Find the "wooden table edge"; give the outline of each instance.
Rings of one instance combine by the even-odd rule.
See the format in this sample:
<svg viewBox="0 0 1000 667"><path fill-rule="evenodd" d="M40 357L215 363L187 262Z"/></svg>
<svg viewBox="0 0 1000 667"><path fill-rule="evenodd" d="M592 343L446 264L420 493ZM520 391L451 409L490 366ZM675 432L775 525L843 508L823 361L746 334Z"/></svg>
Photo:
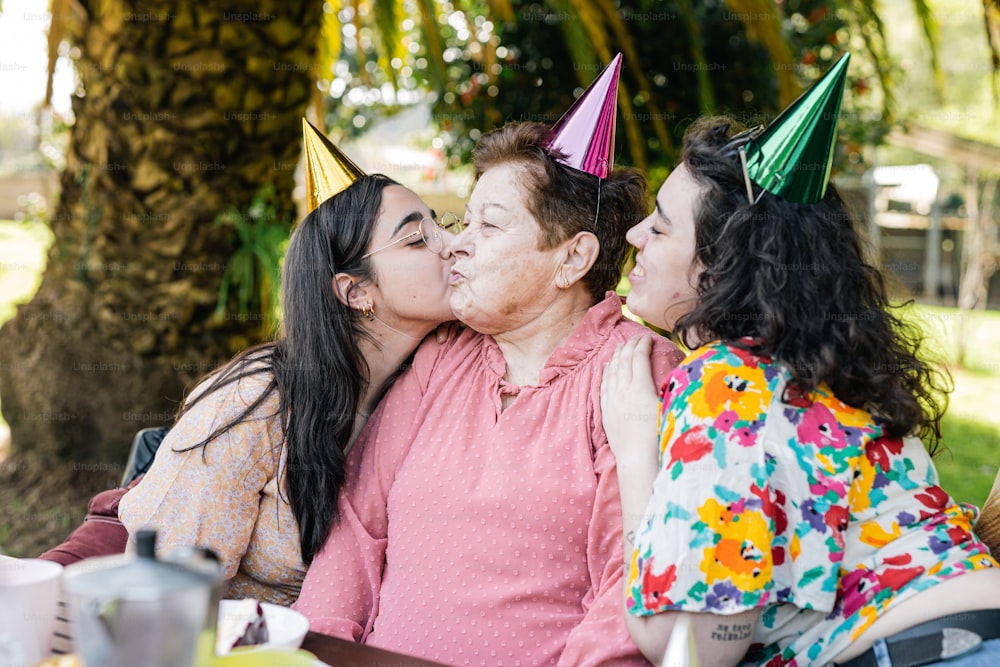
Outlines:
<svg viewBox="0 0 1000 667"><path fill-rule="evenodd" d="M443 664L349 641L320 633L309 631L305 637L301 648L312 653L324 662L335 667L444 667Z"/></svg>

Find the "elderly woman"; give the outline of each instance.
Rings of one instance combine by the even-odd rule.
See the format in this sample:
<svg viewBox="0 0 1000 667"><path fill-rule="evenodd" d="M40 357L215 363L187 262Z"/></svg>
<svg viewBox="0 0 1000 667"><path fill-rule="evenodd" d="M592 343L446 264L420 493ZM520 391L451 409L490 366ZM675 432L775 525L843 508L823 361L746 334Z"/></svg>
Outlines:
<svg viewBox="0 0 1000 667"><path fill-rule="evenodd" d="M546 146L548 127L524 122L485 134L473 154L478 181L468 203L464 230L452 241L451 307L469 328L443 344L428 340L418 351L412 369L388 392L358 444L364 448L359 471L350 475L343 509L352 513L333 536L312 564L296 607L309 617L313 629L451 664L645 664L627 633L620 610L621 567L621 520L614 460L603 431L599 397L601 372L617 346L644 328L622 316L622 302L613 292L627 251L623 232L643 214L645 184L637 173L622 170L605 181L562 164ZM355 547L353 539L374 559L370 576L363 582L340 574L340 563ZM680 353L667 341L658 337L653 344L653 373L661 379L676 362Z"/></svg>

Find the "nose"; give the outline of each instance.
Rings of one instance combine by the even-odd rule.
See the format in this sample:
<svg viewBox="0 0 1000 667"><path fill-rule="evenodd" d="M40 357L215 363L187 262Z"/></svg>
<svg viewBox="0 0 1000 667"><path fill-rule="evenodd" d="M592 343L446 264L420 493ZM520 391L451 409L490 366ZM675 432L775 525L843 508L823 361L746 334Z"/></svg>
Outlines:
<svg viewBox="0 0 1000 667"><path fill-rule="evenodd" d="M451 256L450 247L450 243L452 238L452 234L441 228L435 230L440 241L440 248L436 253L441 260L446 260Z"/></svg>
<svg viewBox="0 0 1000 667"><path fill-rule="evenodd" d="M448 256L464 256L469 254L468 244L469 238L468 227L465 227L458 235L447 234L445 246L443 252Z"/></svg>
<svg viewBox="0 0 1000 667"><path fill-rule="evenodd" d="M647 219L649 218L647 217L629 229L626 234L626 240L632 245L637 248L641 248L645 241L647 235L644 231L643 226Z"/></svg>

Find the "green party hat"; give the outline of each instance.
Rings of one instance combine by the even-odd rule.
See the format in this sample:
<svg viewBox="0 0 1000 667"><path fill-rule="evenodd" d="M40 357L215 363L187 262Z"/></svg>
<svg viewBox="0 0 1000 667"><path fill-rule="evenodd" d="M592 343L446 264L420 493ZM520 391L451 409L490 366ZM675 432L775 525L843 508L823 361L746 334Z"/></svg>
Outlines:
<svg viewBox="0 0 1000 667"><path fill-rule="evenodd" d="M818 202L825 194L830 175L840 109L850 54L846 52L829 71L785 110L758 136L750 140L746 146L746 174L764 190L789 201L807 204Z"/></svg>

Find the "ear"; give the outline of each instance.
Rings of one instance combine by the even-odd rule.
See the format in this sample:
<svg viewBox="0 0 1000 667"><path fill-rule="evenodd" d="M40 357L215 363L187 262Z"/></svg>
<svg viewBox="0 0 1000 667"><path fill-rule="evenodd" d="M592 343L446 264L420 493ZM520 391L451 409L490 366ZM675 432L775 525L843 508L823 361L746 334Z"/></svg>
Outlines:
<svg viewBox="0 0 1000 667"><path fill-rule="evenodd" d="M557 273L557 283L564 282L560 286L565 288L583 278L590 270L598 258L600 247L599 241L595 235L589 232L581 231L565 242L565 253L564 260Z"/></svg>
<svg viewBox="0 0 1000 667"><path fill-rule="evenodd" d="M372 299L368 292L364 281L353 275L341 272L334 275L332 281L332 285L335 295L340 301L351 309L360 311L372 304Z"/></svg>

